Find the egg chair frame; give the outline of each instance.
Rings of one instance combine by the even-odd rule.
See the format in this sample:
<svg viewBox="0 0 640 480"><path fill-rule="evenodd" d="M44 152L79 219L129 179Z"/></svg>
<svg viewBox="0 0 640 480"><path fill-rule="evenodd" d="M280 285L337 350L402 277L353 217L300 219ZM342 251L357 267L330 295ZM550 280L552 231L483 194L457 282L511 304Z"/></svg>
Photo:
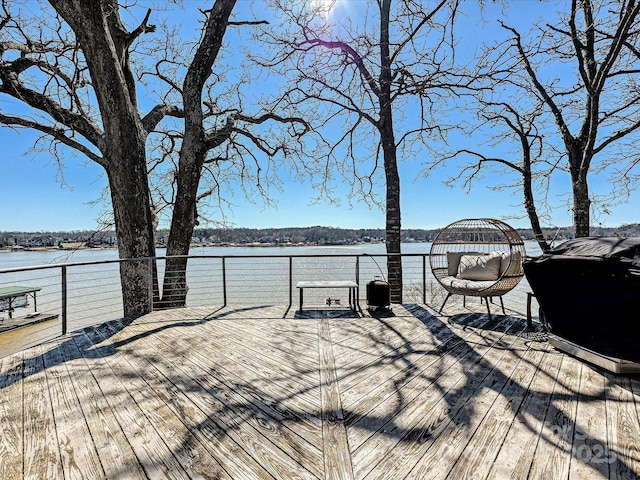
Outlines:
<svg viewBox="0 0 640 480"><path fill-rule="evenodd" d="M479 297L486 302L489 317L491 319L490 302L493 297L499 297L503 313L506 314L502 296L514 288L520 281L524 275L522 264L526 254L524 243L517 231L506 223L496 219L486 218L457 220L446 227L435 237L430 250L430 264L432 273L439 284L447 291L447 295L439 311L440 314L451 295L463 295L463 306L467 296Z"/></svg>

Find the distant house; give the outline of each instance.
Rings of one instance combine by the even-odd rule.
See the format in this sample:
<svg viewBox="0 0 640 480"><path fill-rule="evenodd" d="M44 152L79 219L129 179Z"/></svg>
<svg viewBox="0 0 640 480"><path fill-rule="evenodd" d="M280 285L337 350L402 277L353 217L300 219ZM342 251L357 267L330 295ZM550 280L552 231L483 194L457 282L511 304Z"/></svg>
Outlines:
<svg viewBox="0 0 640 480"><path fill-rule="evenodd" d="M28 244L29 247L48 247L55 246L59 243L51 236L36 236L29 239Z"/></svg>

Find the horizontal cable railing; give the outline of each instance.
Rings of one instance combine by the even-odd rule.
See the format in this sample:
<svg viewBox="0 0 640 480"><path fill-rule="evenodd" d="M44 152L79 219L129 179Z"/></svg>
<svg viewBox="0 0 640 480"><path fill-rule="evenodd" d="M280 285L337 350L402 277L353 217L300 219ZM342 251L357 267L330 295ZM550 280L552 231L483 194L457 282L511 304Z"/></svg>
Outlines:
<svg viewBox="0 0 640 480"><path fill-rule="evenodd" d="M295 285L300 281L333 280L354 281L359 284L359 298L361 307L366 309L366 284L376 278L387 279L386 254L354 254L328 255L310 254L306 255L227 255L193 255L188 257L186 276L188 291L186 299L186 306L209 306L232 305L243 306L272 305L286 305L297 308L298 291ZM16 268L0 270L0 290L10 286L38 287L35 297L17 298L14 311L10 313L6 300L0 300L0 331L10 323L33 313L34 308L43 315L47 313L59 315L58 334L123 317L119 264L131 260L106 260L95 262L80 262ZM431 273L427 254L403 254L403 303L427 304L438 310L447 294L439 285ZM305 292L305 306L325 307L327 303L347 305L346 290L314 289ZM517 314L524 315L524 305L528 286L525 278L518 287L504 297L505 307ZM162 289L167 257L142 259L156 262L160 289ZM480 302L477 298L467 302Z"/></svg>

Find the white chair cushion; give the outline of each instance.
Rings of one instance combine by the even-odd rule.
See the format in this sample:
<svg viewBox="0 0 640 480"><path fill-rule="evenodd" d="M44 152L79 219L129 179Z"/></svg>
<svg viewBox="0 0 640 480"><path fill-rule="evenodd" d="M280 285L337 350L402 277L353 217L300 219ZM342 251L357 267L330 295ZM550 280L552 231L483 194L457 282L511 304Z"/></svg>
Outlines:
<svg viewBox="0 0 640 480"><path fill-rule="evenodd" d="M474 291L479 291L483 290L488 289L495 285L495 280L479 281L460 279L454 276L447 276L439 280L444 286L460 289L468 290L470 295Z"/></svg>
<svg viewBox="0 0 640 480"><path fill-rule="evenodd" d="M500 273L501 257L497 256L472 254L473 255L462 255L459 264L457 277L461 279L479 281L498 280Z"/></svg>
<svg viewBox="0 0 640 480"><path fill-rule="evenodd" d="M463 252L450 251L446 252L447 258L447 268L449 276L457 276L461 257L464 255L484 255L480 252L462 251Z"/></svg>
<svg viewBox="0 0 640 480"><path fill-rule="evenodd" d="M504 252L493 252L489 255L501 258L501 261L499 275L500 276L506 275L513 276L522 274L522 257L520 252L515 252L511 253L506 251Z"/></svg>

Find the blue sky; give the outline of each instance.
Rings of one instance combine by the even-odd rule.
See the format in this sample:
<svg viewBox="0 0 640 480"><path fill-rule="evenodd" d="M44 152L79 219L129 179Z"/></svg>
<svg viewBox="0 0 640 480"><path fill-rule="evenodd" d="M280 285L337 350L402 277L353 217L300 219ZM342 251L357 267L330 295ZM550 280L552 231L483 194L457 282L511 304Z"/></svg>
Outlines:
<svg viewBox="0 0 640 480"><path fill-rule="evenodd" d="M0 169L0 231L55 231L88 230L97 228L97 219L104 210L104 205L93 205L107 184L100 167L79 156L65 155L62 181L58 168L46 154L25 153L33 144L36 135L26 130L15 131L0 125L0 144L2 148ZM490 217L501 218L518 227L529 227L528 221L523 216L521 194L510 191L496 191L490 188L497 181L489 179L476 184L470 192L444 186L442 181L453 173L444 169L427 178L421 176L423 155L400 162L403 228L439 228L460 218L477 217ZM265 208L258 198L254 205L240 196L230 199L235 206L227 214L227 220L235 226L253 228L322 225L347 228L385 228L385 215L379 208L361 203L350 204L346 197L347 187L338 185L339 206L327 203L313 204L314 194L309 181L287 179L281 192L271 192L277 207ZM570 212L567 206L568 179L560 176L554 182L550 200L554 208L550 226L567 226L571 224ZM624 205L614 207L606 217L593 217L592 225L616 226L640 221L636 206L640 197L636 194ZM518 8L509 8L507 13L514 22L524 22L536 15L542 14L539 0L522 0L513 2ZM605 180L593 178L591 188L596 193L607 188ZM340 0L345 11L352 10L355 1ZM0 96L0 108L6 108L9 98ZM480 29L475 24L466 28Z"/></svg>

